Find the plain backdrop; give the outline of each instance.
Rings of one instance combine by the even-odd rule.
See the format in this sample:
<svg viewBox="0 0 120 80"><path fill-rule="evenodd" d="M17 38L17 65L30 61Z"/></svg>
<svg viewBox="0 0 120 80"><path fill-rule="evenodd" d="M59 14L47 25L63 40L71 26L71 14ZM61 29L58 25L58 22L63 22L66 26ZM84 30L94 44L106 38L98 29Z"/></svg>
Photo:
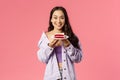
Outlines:
<svg viewBox="0 0 120 80"><path fill-rule="evenodd" d="M38 48L37 45L41 35L43 31L47 31L49 18L49 14L51 9L56 6L61 6L65 7L68 13L70 20L71 25L74 32L78 37L82 45L83 53L83 59L80 63L76 64L75 65L77 80L120 80L120 0L0 0L0 80L43 80L44 71L45 69L45 64L37 60L37 52Z"/></svg>

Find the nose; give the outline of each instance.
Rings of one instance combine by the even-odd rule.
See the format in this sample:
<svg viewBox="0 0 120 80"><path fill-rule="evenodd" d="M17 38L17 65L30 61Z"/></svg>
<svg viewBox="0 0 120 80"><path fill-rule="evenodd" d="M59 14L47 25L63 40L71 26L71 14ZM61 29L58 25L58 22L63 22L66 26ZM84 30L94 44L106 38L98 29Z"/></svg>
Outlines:
<svg viewBox="0 0 120 80"><path fill-rule="evenodd" d="M56 21L60 22L62 21L58 18L58 20Z"/></svg>

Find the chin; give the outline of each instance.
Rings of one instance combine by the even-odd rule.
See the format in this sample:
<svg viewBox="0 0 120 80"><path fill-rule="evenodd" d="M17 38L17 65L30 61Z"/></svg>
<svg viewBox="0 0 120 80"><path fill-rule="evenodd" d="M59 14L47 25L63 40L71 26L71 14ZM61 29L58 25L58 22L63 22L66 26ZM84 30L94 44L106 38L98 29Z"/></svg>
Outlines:
<svg viewBox="0 0 120 80"><path fill-rule="evenodd" d="M60 30L64 27L59 27L56 29Z"/></svg>

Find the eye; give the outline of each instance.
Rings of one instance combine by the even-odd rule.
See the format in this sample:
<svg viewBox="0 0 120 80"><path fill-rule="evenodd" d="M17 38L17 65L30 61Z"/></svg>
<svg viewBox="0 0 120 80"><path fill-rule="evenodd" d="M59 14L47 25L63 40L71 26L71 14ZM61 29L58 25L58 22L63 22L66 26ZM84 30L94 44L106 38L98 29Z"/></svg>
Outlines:
<svg viewBox="0 0 120 80"><path fill-rule="evenodd" d="M52 17L55 19L57 19L57 17Z"/></svg>
<svg viewBox="0 0 120 80"><path fill-rule="evenodd" d="M64 17L60 17L62 19L66 19Z"/></svg>

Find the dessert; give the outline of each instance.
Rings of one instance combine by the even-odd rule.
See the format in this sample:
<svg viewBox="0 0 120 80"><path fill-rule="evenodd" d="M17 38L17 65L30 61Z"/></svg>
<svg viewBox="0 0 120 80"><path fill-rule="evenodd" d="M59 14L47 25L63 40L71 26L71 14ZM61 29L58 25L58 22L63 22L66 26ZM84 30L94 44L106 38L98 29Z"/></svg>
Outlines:
<svg viewBox="0 0 120 80"><path fill-rule="evenodd" d="M65 33L57 33L52 37L55 39L64 39L69 37L63 34Z"/></svg>
<svg viewBox="0 0 120 80"><path fill-rule="evenodd" d="M54 36L54 38L64 38L64 36L65 38L64 33L56 33Z"/></svg>

